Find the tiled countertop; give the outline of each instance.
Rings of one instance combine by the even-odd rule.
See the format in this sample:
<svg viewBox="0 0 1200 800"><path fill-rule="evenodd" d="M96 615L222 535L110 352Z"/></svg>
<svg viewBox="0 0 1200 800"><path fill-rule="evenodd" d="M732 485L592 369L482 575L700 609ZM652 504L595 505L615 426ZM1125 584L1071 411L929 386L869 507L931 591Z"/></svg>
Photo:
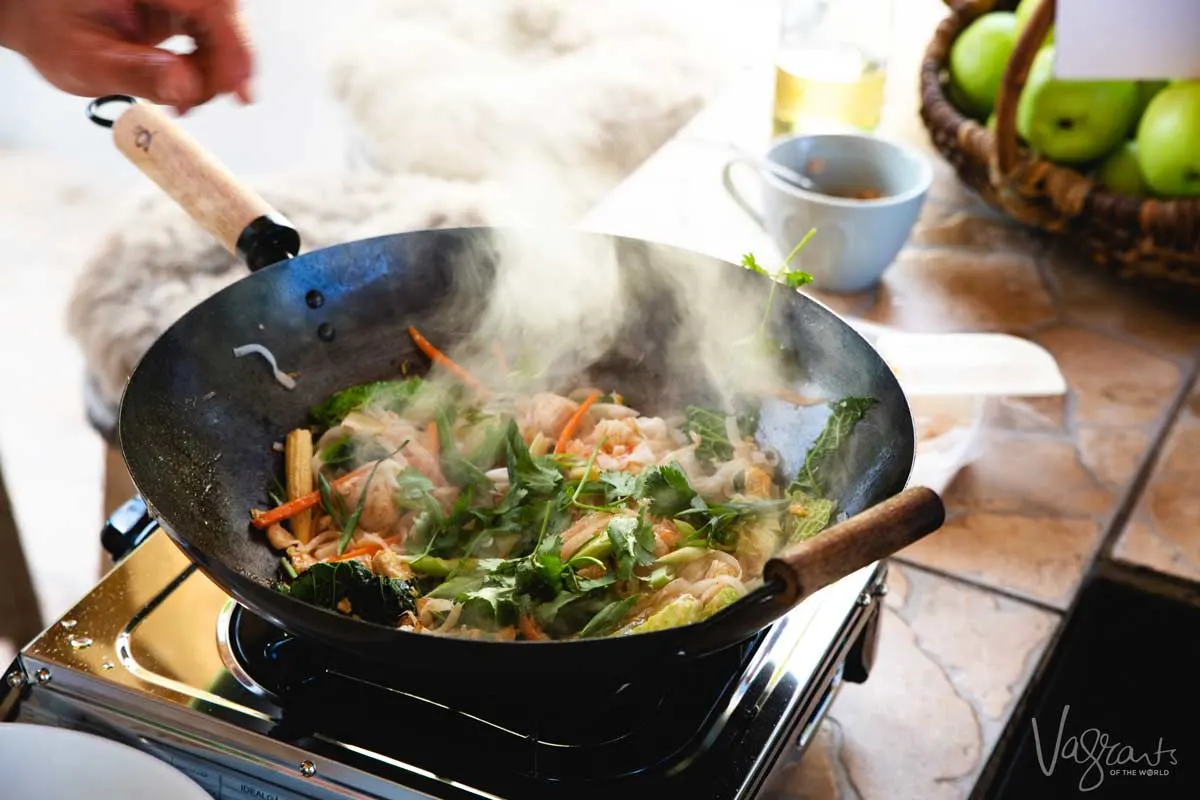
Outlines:
<svg viewBox="0 0 1200 800"><path fill-rule="evenodd" d="M876 290L854 296L816 296L836 310L910 330L1001 331L1029 337L1053 352L1068 382L1068 395L1048 400L1000 400L990 404L982 456L960 474L945 493L949 516L945 528L900 554L893 564L876 666L866 684L844 687L808 754L789 779L790 800L840 798L934 800L968 795L1091 565L1112 549L1115 558L1200 582L1200 386L1189 391L1200 362L1200 320L1164 310L1105 277L1057 244L1010 224L962 187L930 146L916 116L916 59L944 8L934 0L920 0L901 26L908 45L893 63L883 133L924 149L935 162L937 179L912 240ZM723 192L720 175L731 143L761 153L769 137L770 72L751 71L592 212L585 224L592 229L657 240L737 262L743 253L774 254L770 241Z"/></svg>

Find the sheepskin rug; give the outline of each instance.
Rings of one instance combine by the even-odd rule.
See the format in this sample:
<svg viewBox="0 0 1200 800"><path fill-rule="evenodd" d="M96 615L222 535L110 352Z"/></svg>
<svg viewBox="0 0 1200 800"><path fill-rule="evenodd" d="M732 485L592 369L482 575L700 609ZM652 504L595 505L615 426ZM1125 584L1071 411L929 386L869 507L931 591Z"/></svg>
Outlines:
<svg viewBox="0 0 1200 800"><path fill-rule="evenodd" d="M737 13L737 2L707 4L702 15L686 0L386 0L374 4L360 26L337 47L330 66L331 89L348 113L360 168L331 179L300 174L269 175L245 181L297 225L308 250L362 237L415 229L524 222L571 224L694 115L735 66L728 49L717 45L728 14ZM69 332L83 350L97 402L115 408L127 378L147 347L187 310L247 272L158 190L145 190L105 235L78 279L68 311Z"/></svg>

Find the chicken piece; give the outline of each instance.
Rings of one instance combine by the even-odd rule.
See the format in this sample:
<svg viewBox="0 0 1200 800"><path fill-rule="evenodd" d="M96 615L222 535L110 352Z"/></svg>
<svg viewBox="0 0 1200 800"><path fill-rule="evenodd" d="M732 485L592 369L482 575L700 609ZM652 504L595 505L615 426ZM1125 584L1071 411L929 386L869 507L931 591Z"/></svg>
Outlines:
<svg viewBox="0 0 1200 800"><path fill-rule="evenodd" d="M300 550L298 545L293 545L287 549L287 556L293 567L298 574L302 574L317 563L317 559L310 555Z"/></svg>
<svg viewBox="0 0 1200 800"><path fill-rule="evenodd" d="M752 466L745 469L744 476L745 495L761 499L769 499L771 495L772 485L771 475L761 468Z"/></svg>
<svg viewBox="0 0 1200 800"><path fill-rule="evenodd" d="M298 540L279 523L271 524L267 529L266 534L268 541L273 548L280 550L285 550L290 546L298 544Z"/></svg>
<svg viewBox="0 0 1200 800"><path fill-rule="evenodd" d="M358 522L358 527L364 530L379 533L390 531L400 518L400 510L394 501L398 486L396 479L403 467L399 460L386 459L380 462L373 474L369 470L339 486L336 490L342 497L347 509L356 509L365 483L370 478L363 510Z"/></svg>
<svg viewBox="0 0 1200 800"><path fill-rule="evenodd" d="M409 580L413 577L413 572L410 566L396 553L389 549L378 551L373 557L371 566L374 574L396 579Z"/></svg>
<svg viewBox="0 0 1200 800"><path fill-rule="evenodd" d="M557 440L571 417L579 409L579 404L562 396L546 392L539 392L528 398L517 398L516 405L518 426L523 438L529 443L538 432L551 440Z"/></svg>
<svg viewBox="0 0 1200 800"><path fill-rule="evenodd" d="M585 544L589 541L599 532L606 527L612 517L608 514L589 512L561 533L563 543L560 552L562 559L570 559Z"/></svg>

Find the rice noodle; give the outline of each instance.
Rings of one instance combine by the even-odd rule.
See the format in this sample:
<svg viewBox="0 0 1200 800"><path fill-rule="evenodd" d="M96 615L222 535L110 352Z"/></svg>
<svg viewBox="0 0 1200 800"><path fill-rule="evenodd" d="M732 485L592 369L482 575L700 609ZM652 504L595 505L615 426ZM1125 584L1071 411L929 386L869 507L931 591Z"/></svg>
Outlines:
<svg viewBox="0 0 1200 800"><path fill-rule="evenodd" d="M286 389L293 390L296 385L295 380L289 375L279 369L275 356L271 351L261 344L253 343L234 348L233 353L236 359L247 355L254 354L261 355L269 364L273 372L275 380Z"/></svg>

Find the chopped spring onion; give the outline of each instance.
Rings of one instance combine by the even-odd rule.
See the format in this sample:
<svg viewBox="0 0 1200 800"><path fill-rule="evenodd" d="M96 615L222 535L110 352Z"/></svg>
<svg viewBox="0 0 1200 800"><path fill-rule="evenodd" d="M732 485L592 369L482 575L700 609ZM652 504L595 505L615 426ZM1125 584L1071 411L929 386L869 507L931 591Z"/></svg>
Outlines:
<svg viewBox="0 0 1200 800"><path fill-rule="evenodd" d="M234 348L234 357L239 358L254 353L261 355L269 364L273 371L276 381L289 390L294 389L296 384L293 378L279 369L274 354L265 347L259 344L253 343Z"/></svg>

